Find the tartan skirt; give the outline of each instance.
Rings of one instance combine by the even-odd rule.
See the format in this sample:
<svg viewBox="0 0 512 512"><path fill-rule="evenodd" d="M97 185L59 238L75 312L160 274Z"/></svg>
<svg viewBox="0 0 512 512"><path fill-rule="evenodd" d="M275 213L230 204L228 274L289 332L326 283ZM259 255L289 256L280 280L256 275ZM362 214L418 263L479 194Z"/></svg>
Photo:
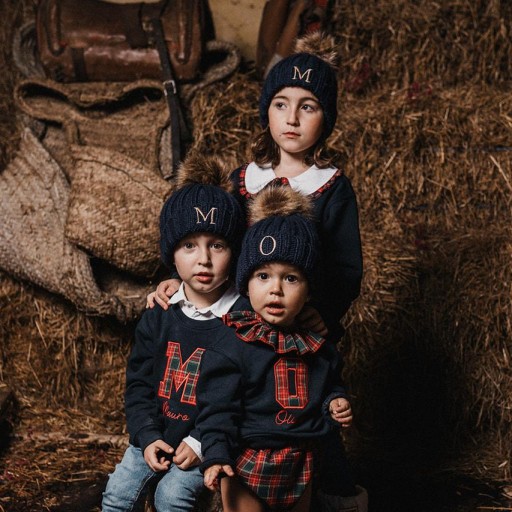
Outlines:
<svg viewBox="0 0 512 512"><path fill-rule="evenodd" d="M246 448L242 454L238 457L236 466L237 474L243 482L247 486L261 498L272 509L283 510L291 507L298 501L312 477L313 469L313 451L294 447L288 447L280 449L258 449Z"/></svg>

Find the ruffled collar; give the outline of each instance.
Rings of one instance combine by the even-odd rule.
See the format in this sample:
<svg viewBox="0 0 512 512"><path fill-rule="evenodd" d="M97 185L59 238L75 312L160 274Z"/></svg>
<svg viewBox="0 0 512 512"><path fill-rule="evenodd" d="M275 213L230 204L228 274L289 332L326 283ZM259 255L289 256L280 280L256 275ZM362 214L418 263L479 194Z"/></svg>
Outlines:
<svg viewBox="0 0 512 512"><path fill-rule="evenodd" d="M224 323L229 326L235 328L238 337L246 342L260 342L271 346L277 354L283 354L295 352L301 355L315 352L321 347L325 340L323 337L311 331L293 332L289 332L277 328L265 322L257 313L250 311L234 311L223 316Z"/></svg>

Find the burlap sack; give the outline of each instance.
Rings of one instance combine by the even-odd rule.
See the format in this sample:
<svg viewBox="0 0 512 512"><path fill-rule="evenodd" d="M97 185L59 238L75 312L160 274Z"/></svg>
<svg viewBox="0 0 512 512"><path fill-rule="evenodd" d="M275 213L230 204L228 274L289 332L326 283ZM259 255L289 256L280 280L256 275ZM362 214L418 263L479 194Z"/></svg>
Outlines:
<svg viewBox="0 0 512 512"><path fill-rule="evenodd" d="M70 147L75 161L75 169L71 182L71 191L65 233L69 240L93 255L109 262L118 268L125 270L142 277L153 277L159 266L159 213L171 188L169 183L132 159L122 154L99 147L75 146Z"/></svg>
<svg viewBox="0 0 512 512"><path fill-rule="evenodd" d="M24 124L39 132L44 145L70 178L74 169L68 146L72 144L104 147L127 155L167 178L172 176L173 170L171 136L168 107L163 94L163 88L160 82L151 80L140 80L132 82L105 82L62 84L46 78L38 57L34 22L30 21L17 30L13 42L13 59L21 75L26 78L15 87L14 97ZM206 43L204 68L198 80L191 83L179 84L179 95L185 110L197 90L227 77L237 69L241 60L241 54L236 45L212 39Z"/></svg>
<svg viewBox="0 0 512 512"><path fill-rule="evenodd" d="M161 83L150 80L140 80L128 83L96 83L62 84L49 79L35 77L24 80L17 84L14 93L15 102L20 109L31 118L56 124L62 128L67 144L107 148L124 154L159 174L168 176L173 162L169 153L160 154L160 142L169 123L169 114ZM72 178L73 168L65 167L66 174ZM58 162L66 166L68 155ZM162 144L165 150L168 144Z"/></svg>
<svg viewBox="0 0 512 512"><path fill-rule="evenodd" d="M128 296L123 296L121 289L118 296L107 294L98 287L87 255L69 242L64 235L64 230L69 197L69 186L63 172L34 135L27 129L23 134L19 150L16 156L0 175L0 215L2 219L2 228L0 232L0 268L16 277L36 284L71 301L80 310L92 315L114 315L122 321L134 318L143 311L148 288L139 286L137 294L131 286Z"/></svg>

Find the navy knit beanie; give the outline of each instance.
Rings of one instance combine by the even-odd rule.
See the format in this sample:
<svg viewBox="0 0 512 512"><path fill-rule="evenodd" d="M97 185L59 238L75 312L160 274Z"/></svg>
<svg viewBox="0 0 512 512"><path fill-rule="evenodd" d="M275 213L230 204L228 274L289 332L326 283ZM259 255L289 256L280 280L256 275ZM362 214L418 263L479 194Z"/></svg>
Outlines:
<svg viewBox="0 0 512 512"><path fill-rule="evenodd" d="M272 67L263 85L259 106L260 121L264 130L268 125L268 110L274 96L285 87L301 87L313 93L318 100L323 110L324 120L324 130L322 135L325 140L334 129L337 117L337 79L335 71L331 65L321 58L313 54L307 53L297 53L285 58Z"/></svg>
<svg viewBox="0 0 512 512"><path fill-rule="evenodd" d="M303 271L310 284L318 254L319 241L315 223L302 213L293 213L293 206L287 213L272 215L256 222L248 229L243 239L237 267L236 283L239 292L246 295L249 279L254 270L266 263L279 262L285 262L296 266ZM254 201L258 201L258 196L266 193L268 204L276 203L276 210L279 210L279 198L275 200L275 191L280 195L284 193L290 196L300 194L287 187L286 189L278 188L265 190L259 193Z"/></svg>
<svg viewBox="0 0 512 512"><path fill-rule="evenodd" d="M246 226L245 219L241 206L232 194L215 184L189 182L176 190L165 202L160 215L160 239L161 259L167 267L172 267L174 251L178 242L189 234L203 232L216 234L225 238L234 252L237 252Z"/></svg>

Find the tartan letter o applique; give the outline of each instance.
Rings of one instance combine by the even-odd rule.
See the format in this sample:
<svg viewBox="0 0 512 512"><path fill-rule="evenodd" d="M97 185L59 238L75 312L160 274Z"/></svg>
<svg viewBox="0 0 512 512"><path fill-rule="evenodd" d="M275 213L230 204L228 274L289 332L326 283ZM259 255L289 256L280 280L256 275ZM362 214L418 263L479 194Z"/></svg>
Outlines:
<svg viewBox="0 0 512 512"><path fill-rule="evenodd" d="M274 364L274 372L276 387L275 391L276 395L276 401L285 409L301 409L305 407L309 401L308 390L308 367L301 359L282 358Z"/></svg>

